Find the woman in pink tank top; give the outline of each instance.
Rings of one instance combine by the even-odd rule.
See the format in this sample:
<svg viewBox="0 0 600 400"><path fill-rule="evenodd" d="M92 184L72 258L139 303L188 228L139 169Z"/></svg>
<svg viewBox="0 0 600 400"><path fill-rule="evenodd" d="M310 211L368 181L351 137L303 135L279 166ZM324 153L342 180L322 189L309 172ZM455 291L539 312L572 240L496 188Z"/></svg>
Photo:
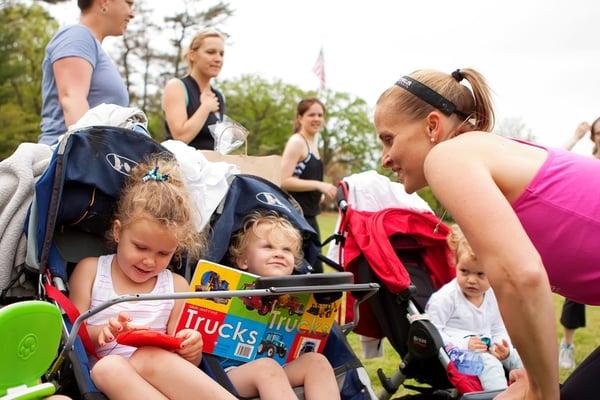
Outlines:
<svg viewBox="0 0 600 400"><path fill-rule="evenodd" d="M600 371L600 350L596 350L582 366L586 370L577 369L559 391L557 340L552 291L586 304L600 304L600 255L597 244L600 233L600 185L590 183L600 180L600 162L561 150L552 149L491 134L494 120L490 91L482 75L471 69L461 69L449 74L431 70L420 70L402 78L379 97L375 113L375 125L383 147L383 166L394 170L409 194L428 185L463 230L474 251L485 267L511 338L521 354L526 370L513 374L514 383L497 399L545 399L571 398L584 399L600 392L600 382L589 369ZM464 79L468 81L470 88L460 82Z"/></svg>
<svg viewBox="0 0 600 400"><path fill-rule="evenodd" d="M585 305L566 298L563 305L560 318L560 324L563 326L564 334L559 346L559 368L570 369L575 368L575 333L577 329L582 328L586 326L586 309ZM589 138L593 144L593 147L591 156L600 160L600 153L599 149L600 141L600 118L598 118L591 123L586 122L582 122L578 125L571 138L565 143L564 148L570 151L585 136L588 131L590 132Z"/></svg>

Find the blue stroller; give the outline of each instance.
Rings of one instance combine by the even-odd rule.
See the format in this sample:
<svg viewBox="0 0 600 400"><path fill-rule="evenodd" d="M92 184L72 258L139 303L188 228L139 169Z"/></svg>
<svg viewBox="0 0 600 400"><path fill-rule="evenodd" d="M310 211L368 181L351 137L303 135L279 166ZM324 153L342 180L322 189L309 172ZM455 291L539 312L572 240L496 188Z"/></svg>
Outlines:
<svg viewBox="0 0 600 400"><path fill-rule="evenodd" d="M38 282L37 297L55 302L69 318L64 318L64 335L67 339L57 359L46 376L47 380L57 382L61 392L74 398L101 399L106 398L94 385L89 375L90 367L87 354L93 352L93 347L80 327L83 321L100 310L91 310L79 316L77 311L66 297L67 288L65 283L75 263L84 257L106 254L103 237L109 225L115 203L128 172L139 162L151 154L159 153L170 154L166 149L148 137L136 132L112 127L93 127L68 134L59 144L44 175L39 179L25 228L28 239L27 262L30 276ZM344 399L369 399L369 392L359 363L342 336L333 335L328 344L333 358L332 362L341 378L342 395ZM210 357L205 357L200 367L216 380L233 391L224 372L217 363L211 363ZM122 295L103 308L122 301L150 300L150 295ZM313 230L306 230L308 246L306 253L310 257L318 252L317 241L310 239ZM344 290L363 290L376 291L378 285L346 285ZM177 293L175 298L196 297L209 297L211 293ZM214 232L221 232L221 226L227 219L215 218ZM175 272L186 275L186 263L174 266ZM260 289L256 295L273 294L272 289ZM296 219L303 231L302 218L297 214ZM228 213L227 198L221 209ZM282 192L273 185L268 190ZM267 203L277 201L264 197ZM323 285L324 289L332 290L330 285ZM304 291L308 290L306 286L300 286Z"/></svg>
<svg viewBox="0 0 600 400"><path fill-rule="evenodd" d="M46 170L37 183L34 197L25 226L27 238L27 267L33 279L37 280L38 292L37 297L53 301L63 309L69 318L64 318L66 336L79 313L66 297L66 282L73 266L84 257L106 254L104 235L110 223L114 206L128 172L146 156L157 153L170 154L167 150L147 136L119 127L93 127L67 134L58 145ZM56 381L64 393L76 398L94 399L105 398L95 387L89 376L90 369L86 349L91 352L93 348L86 339L86 335L82 335L83 340L78 339L72 349L63 353L69 362L55 362L47 378Z"/></svg>
<svg viewBox="0 0 600 400"><path fill-rule="evenodd" d="M292 197L270 182L259 177L247 175L237 175L232 179L227 195L222 204L213 215L212 232L207 260L226 265L231 265L228 253L229 239L233 233L240 229L245 215L256 209L263 209L275 212L287 218L303 235L304 262L296 272L303 274L310 273L312 269L311 264L318 258L320 251L320 244L316 233L303 217L298 206ZM323 352L334 368L341 391L342 399L353 400L372 399L376 396L372 391L366 372L358 359L349 346L342 329L335 325ZM205 356L206 361L214 364L213 359Z"/></svg>

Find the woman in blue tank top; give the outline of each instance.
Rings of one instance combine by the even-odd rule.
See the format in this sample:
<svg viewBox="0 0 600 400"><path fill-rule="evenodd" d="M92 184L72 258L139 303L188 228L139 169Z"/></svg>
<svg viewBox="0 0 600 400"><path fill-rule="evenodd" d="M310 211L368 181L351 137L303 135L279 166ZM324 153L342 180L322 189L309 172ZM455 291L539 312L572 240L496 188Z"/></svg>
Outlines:
<svg viewBox="0 0 600 400"><path fill-rule="evenodd" d="M319 155L317 144L317 135L324 122L325 107L321 101L314 97L310 97L299 101L294 129L294 133L289 139L285 147L282 158L281 187L289 192L295 198L302 208L304 216L308 223L319 233L319 228L315 217L320 213L320 202L323 194L332 200L336 194L336 187L323 181L324 167ZM323 271L320 265L314 266L317 271Z"/></svg>
<svg viewBox="0 0 600 400"><path fill-rule="evenodd" d="M133 8L134 0L117 0L108 2L97 0L78 0L77 4L81 11L80 23L62 28L55 35L46 47L42 68L43 73L42 80L41 134L38 142L50 145L57 143L59 136L65 133L70 125L74 124L91 108L103 103L114 104L125 107L130 104L127 89L119 72L113 61L102 48L101 44L107 36L122 36L130 20L134 17Z"/></svg>

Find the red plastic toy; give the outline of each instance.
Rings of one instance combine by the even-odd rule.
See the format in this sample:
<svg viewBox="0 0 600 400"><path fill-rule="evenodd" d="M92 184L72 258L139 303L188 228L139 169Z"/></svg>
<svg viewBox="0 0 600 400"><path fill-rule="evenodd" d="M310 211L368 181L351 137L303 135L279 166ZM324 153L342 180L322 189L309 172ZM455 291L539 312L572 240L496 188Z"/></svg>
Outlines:
<svg viewBox="0 0 600 400"><path fill-rule="evenodd" d="M168 350L175 350L180 349L183 338L179 338L157 331L146 329L142 329L138 330L133 330L117 334L116 339L117 343L124 345L135 347L153 346L162 348Z"/></svg>

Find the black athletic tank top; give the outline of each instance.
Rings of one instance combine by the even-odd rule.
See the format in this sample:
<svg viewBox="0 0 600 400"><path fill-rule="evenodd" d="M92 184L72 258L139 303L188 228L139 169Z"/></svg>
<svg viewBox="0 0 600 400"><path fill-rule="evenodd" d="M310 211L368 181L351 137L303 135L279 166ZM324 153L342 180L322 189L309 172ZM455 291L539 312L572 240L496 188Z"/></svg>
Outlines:
<svg viewBox="0 0 600 400"><path fill-rule="evenodd" d="M219 101L219 113L218 117L215 113L209 113L208 117L202 128L190 143L188 144L197 149L210 150L214 150L214 140L209 130L208 126L222 120L225 112L225 105L222 93L211 86L211 90L215 93ZM186 109L188 119L192 116L200 106L200 89L196 81L189 75L181 79L185 87L187 96ZM172 137L167 123L165 119L166 139L172 139Z"/></svg>
<svg viewBox="0 0 600 400"><path fill-rule="evenodd" d="M308 150L308 154L306 158L298 163L292 175L302 179L323 181L323 164L321 160L314 155L311 151L308 141L303 137L306 143ZM321 192L317 190L313 191L293 192L289 192L297 201L303 210L303 214L310 217L318 215L320 212L320 206Z"/></svg>

